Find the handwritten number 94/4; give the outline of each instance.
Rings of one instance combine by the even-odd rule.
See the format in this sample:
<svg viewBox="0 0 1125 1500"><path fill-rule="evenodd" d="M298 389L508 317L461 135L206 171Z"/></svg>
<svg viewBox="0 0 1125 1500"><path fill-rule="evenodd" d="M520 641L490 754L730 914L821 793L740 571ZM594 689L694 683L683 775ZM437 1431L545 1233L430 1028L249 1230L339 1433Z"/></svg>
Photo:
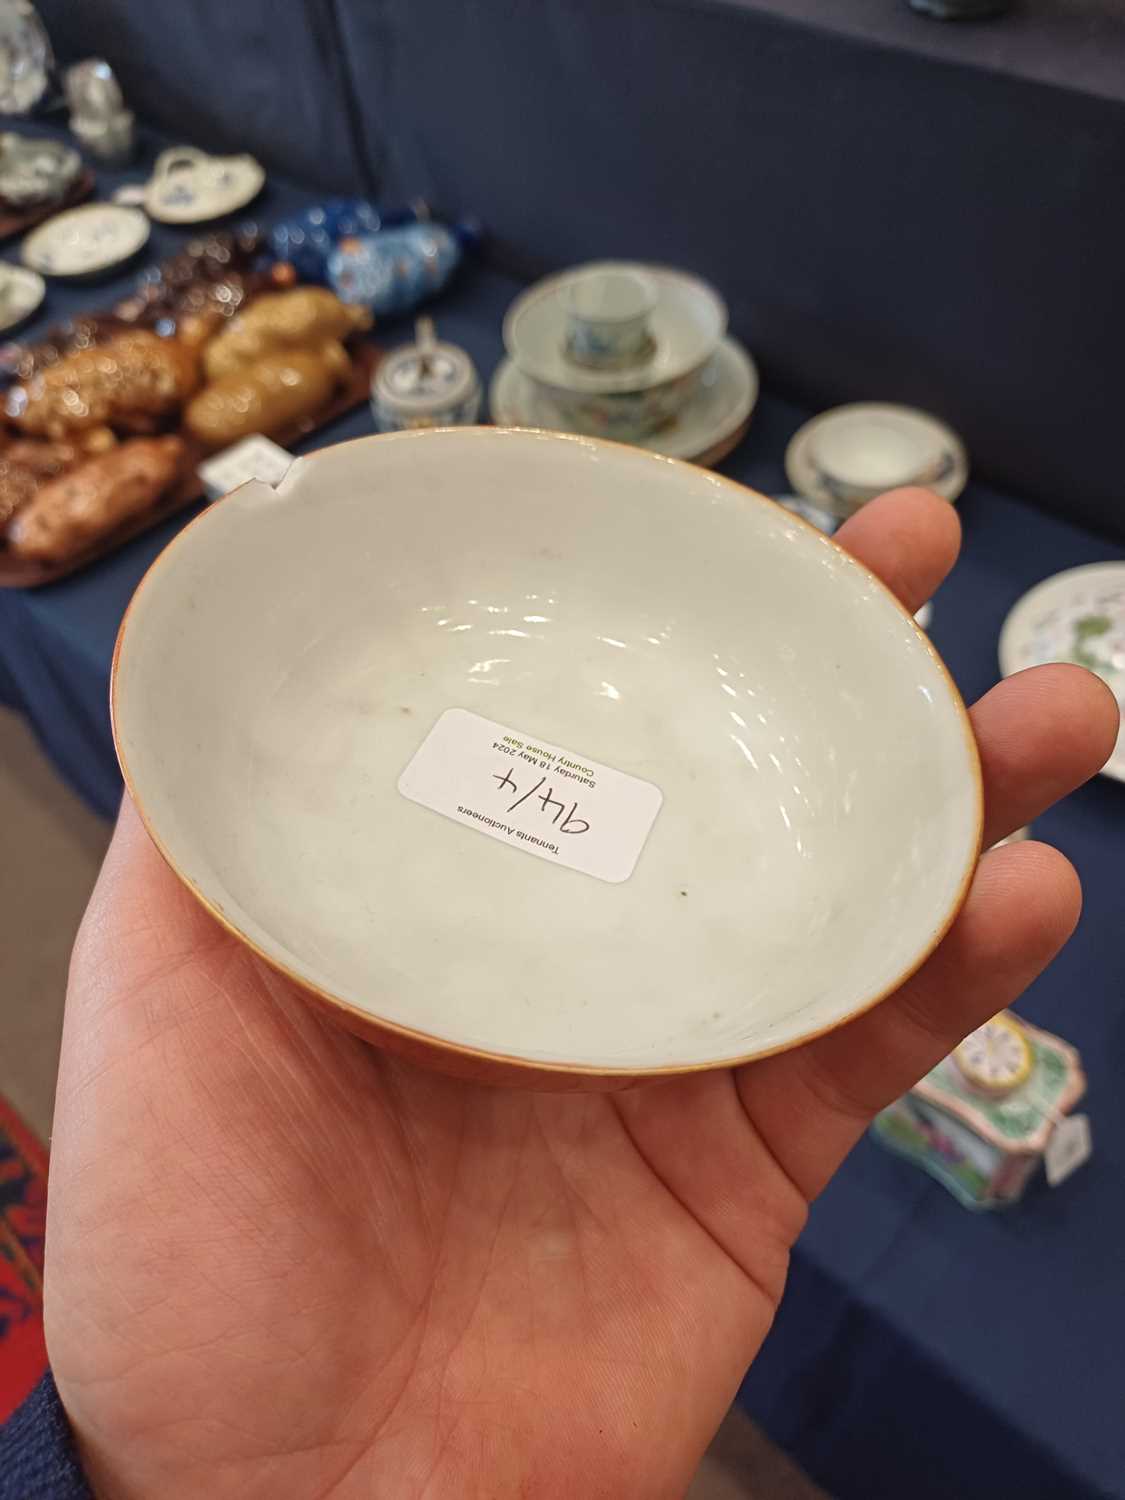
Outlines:
<svg viewBox="0 0 1125 1500"><path fill-rule="evenodd" d="M560 833L581 834L589 830L590 824L583 819L576 817L577 801L573 802L568 813L565 804L553 797L553 788L549 788L544 792L540 792L547 778L542 776L535 786L521 796L506 810L510 813L536 795L544 814L551 808L555 809L551 820ZM493 772L492 779L497 780L500 789L509 788L518 795L519 788L506 769L502 776ZM560 824L559 817L566 814Z"/></svg>

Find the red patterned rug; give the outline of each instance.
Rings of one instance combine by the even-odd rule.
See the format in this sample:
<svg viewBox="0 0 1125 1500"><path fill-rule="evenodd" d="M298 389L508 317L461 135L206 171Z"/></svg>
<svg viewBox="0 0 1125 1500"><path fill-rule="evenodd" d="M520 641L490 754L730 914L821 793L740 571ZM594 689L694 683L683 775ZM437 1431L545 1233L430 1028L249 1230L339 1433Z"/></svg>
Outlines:
<svg viewBox="0 0 1125 1500"><path fill-rule="evenodd" d="M47 1153L4 1099L0 1096L0 1424L35 1387L47 1364L42 1319L42 1278L46 1205Z"/></svg>

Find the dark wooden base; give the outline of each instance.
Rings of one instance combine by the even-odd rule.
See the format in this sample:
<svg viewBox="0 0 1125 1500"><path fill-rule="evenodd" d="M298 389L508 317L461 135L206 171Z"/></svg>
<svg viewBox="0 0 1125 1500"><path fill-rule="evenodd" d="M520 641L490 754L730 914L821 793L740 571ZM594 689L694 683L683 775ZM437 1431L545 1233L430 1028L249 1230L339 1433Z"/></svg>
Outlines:
<svg viewBox="0 0 1125 1500"><path fill-rule="evenodd" d="M56 214L84 202L93 192L95 184L94 173L87 168L75 180L62 198L21 208L0 208L0 242L30 230Z"/></svg>
<svg viewBox="0 0 1125 1500"><path fill-rule="evenodd" d="M190 439L182 477L150 508L134 516L64 562L47 563L17 558L0 546L0 588L31 588L57 581L85 567L201 499L206 491L197 474L197 465L207 454L201 445ZM269 434L284 447L297 442L365 402L369 397L372 376L381 358L381 351L369 340L362 340L348 350L352 357L352 369L347 383L341 387L331 402L314 417L282 432Z"/></svg>

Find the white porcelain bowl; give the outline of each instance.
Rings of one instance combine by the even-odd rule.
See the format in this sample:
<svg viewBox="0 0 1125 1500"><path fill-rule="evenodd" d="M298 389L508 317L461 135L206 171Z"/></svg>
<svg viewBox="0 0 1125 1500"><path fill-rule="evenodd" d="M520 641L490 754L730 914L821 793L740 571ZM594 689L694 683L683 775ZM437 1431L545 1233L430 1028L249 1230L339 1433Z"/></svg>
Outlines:
<svg viewBox="0 0 1125 1500"><path fill-rule="evenodd" d="M124 774L151 833L176 872L224 923L352 1029L453 1071L567 1087L612 1087L640 1074L712 1067L782 1049L846 1020L896 987L935 946L962 902L979 849L981 801L978 759L962 703L928 640L874 578L826 538L764 498L704 471L632 449L547 433L465 428L358 440L297 460L277 490L253 482L211 508L172 542L140 585L121 629L113 676L113 725Z"/></svg>

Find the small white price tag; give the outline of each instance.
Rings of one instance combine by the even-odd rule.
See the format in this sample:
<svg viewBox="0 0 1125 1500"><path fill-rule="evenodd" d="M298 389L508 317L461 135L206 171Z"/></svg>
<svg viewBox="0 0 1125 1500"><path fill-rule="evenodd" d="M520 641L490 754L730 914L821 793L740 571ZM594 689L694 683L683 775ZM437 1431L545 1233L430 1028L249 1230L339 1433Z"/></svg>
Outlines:
<svg viewBox="0 0 1125 1500"><path fill-rule="evenodd" d="M1053 1131L1046 1149L1044 1158L1047 1181L1052 1188L1058 1186L1089 1159L1092 1151L1092 1134L1088 1117L1083 1114L1064 1116Z"/></svg>
<svg viewBox="0 0 1125 1500"><path fill-rule="evenodd" d="M285 475L294 460L293 455L263 435L254 434L219 452L200 464L197 471L211 499L221 498L243 484L255 479L276 486Z"/></svg>
<svg viewBox="0 0 1125 1500"><path fill-rule="evenodd" d="M442 714L401 775L397 787L405 797L517 849L615 884L630 877L664 799L658 786L461 709L451 708Z"/></svg>

